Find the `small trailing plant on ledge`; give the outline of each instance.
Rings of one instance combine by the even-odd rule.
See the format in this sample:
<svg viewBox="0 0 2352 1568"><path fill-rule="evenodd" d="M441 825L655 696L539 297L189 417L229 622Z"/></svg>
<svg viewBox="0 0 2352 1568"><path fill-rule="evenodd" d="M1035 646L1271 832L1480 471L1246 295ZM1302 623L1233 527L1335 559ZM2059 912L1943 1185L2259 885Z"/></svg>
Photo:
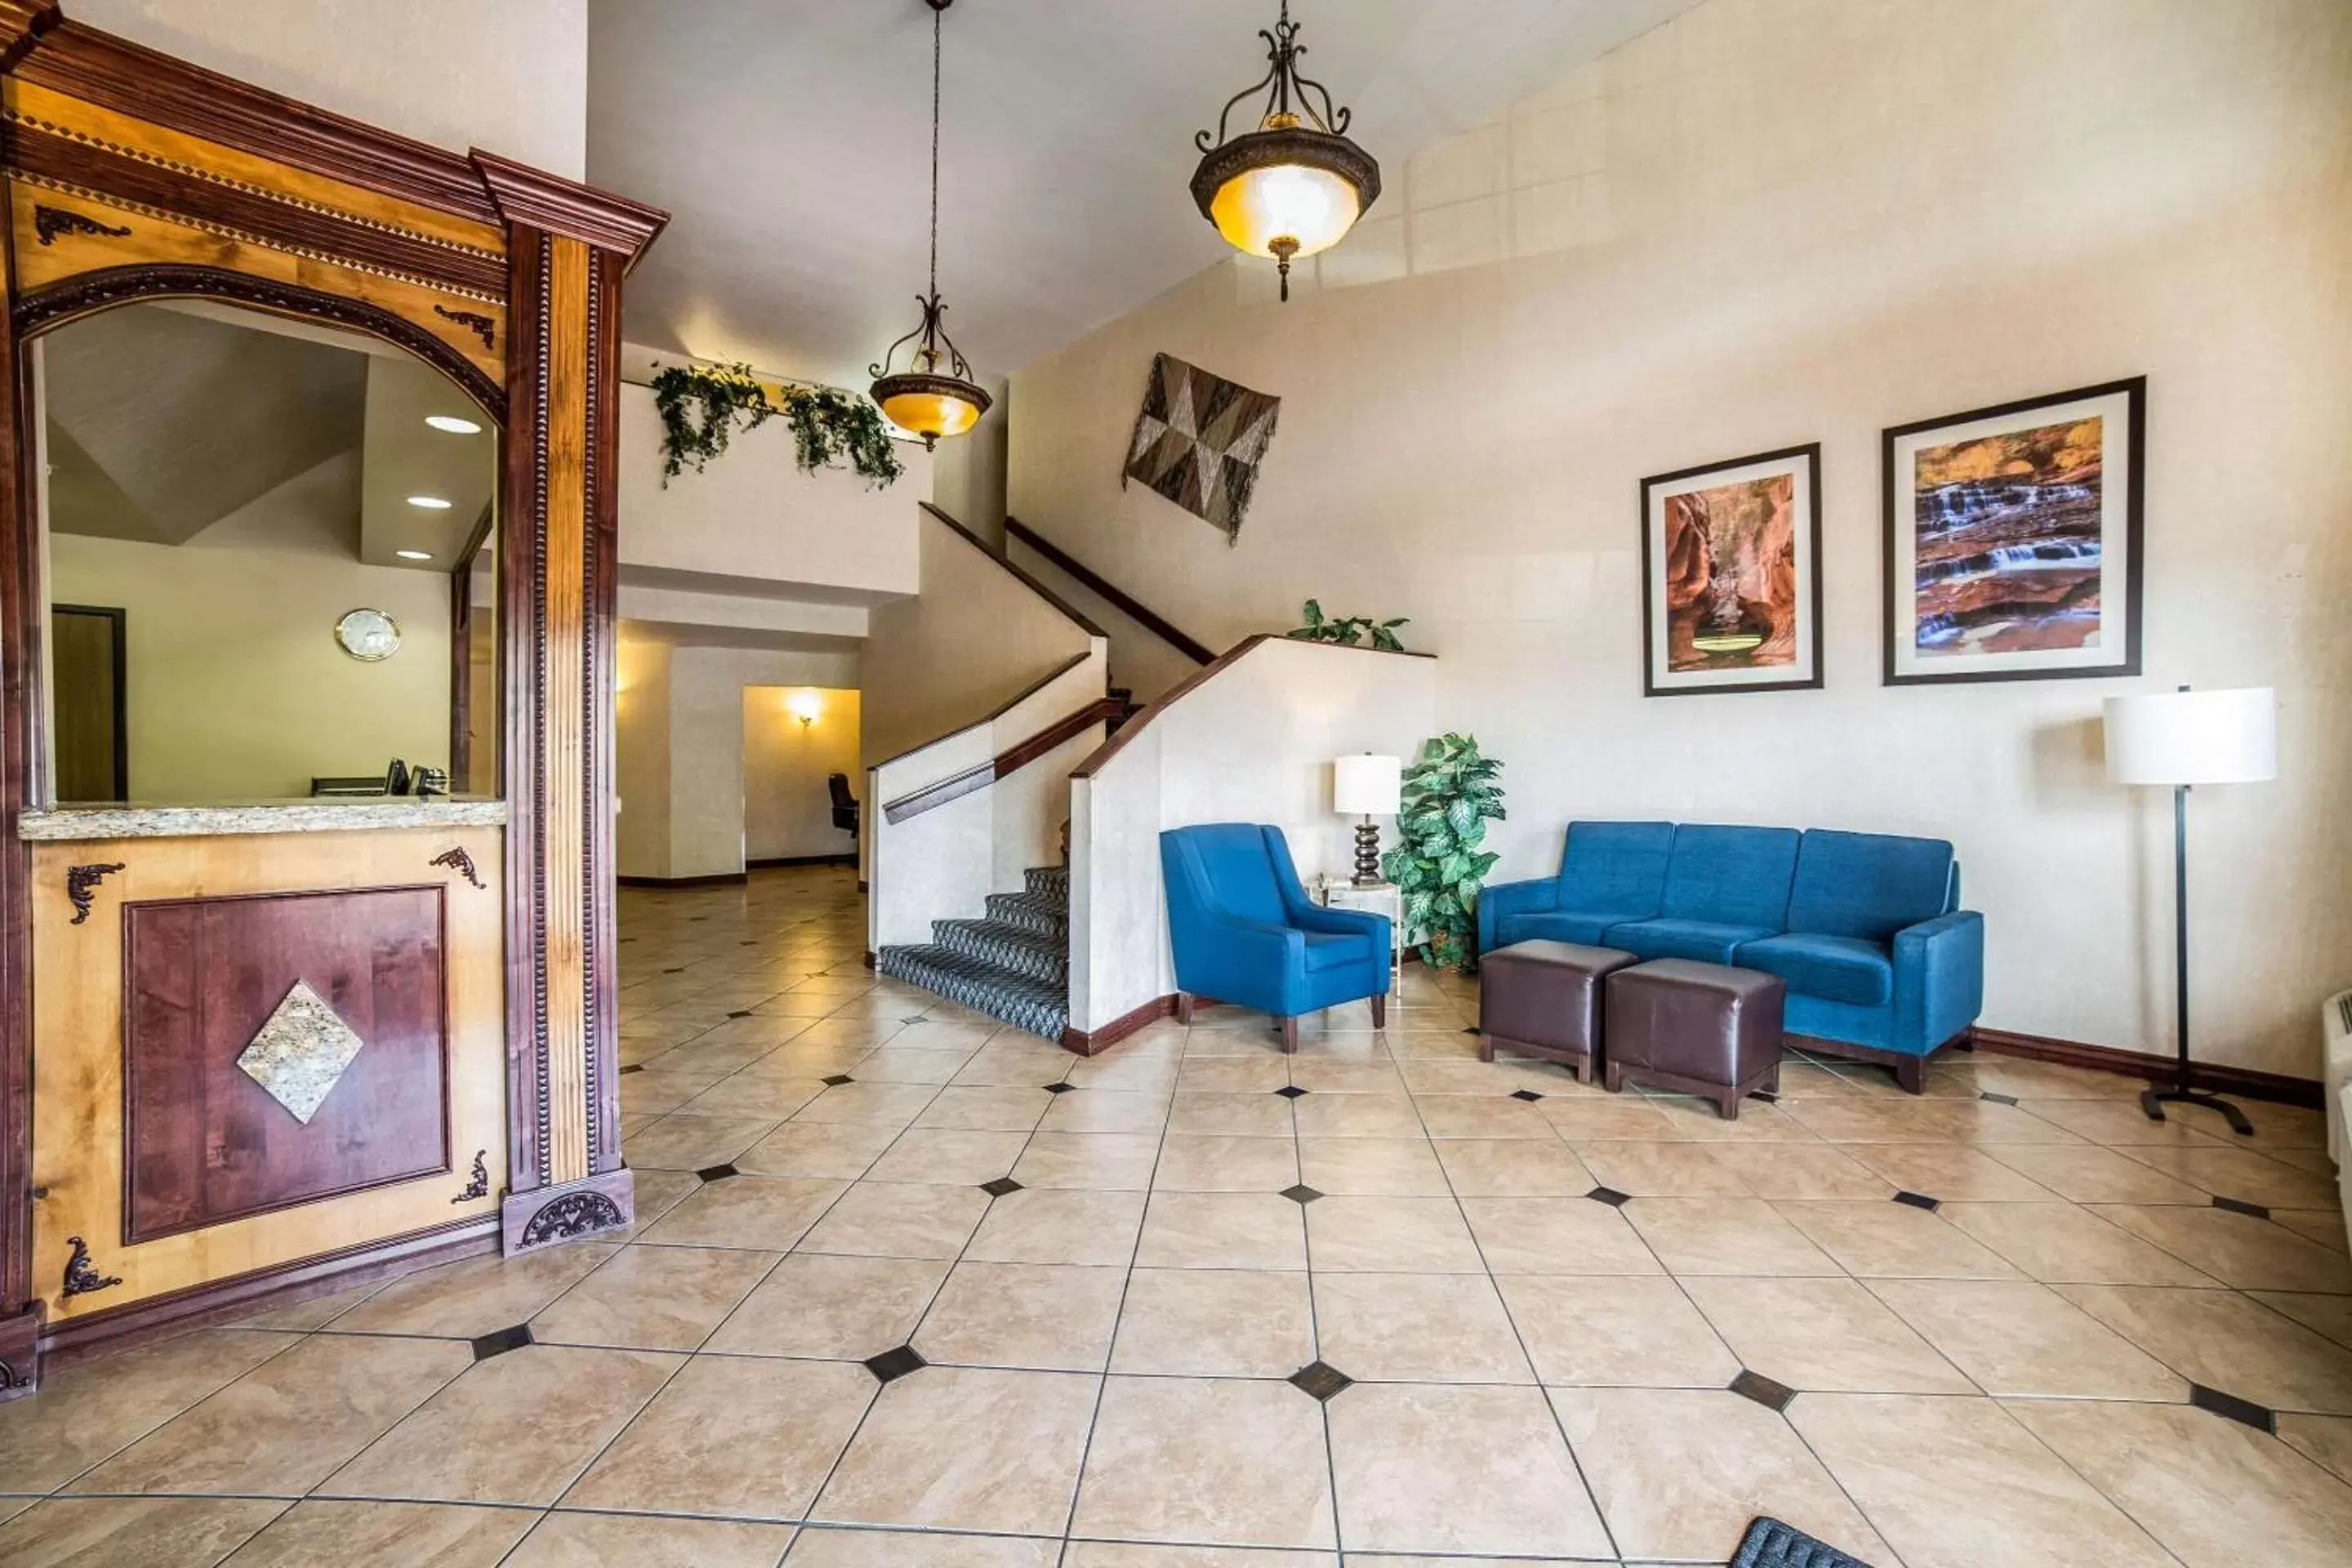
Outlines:
<svg viewBox="0 0 2352 1568"><path fill-rule="evenodd" d="M794 434L797 466L805 473L845 464L877 487L887 487L903 470L879 411L863 398L829 387L784 386L781 408L760 384L748 363L718 366L685 365L659 369L652 384L664 429L665 482L689 468L697 471L726 450L736 429L752 430L781 413Z"/></svg>
<svg viewBox="0 0 2352 1568"><path fill-rule="evenodd" d="M1417 946L1431 966L1474 973L1476 956L1477 901L1484 879L1499 857L1482 848L1486 822L1507 816L1497 776L1503 763L1483 756L1474 737L1450 733L1429 741L1404 776L1398 827L1403 841L1383 858L1383 873L1400 889L1406 941Z"/></svg>
<svg viewBox="0 0 2352 1568"><path fill-rule="evenodd" d="M1287 638L1360 646L1369 632L1371 647L1390 651L1405 651L1394 629L1408 623L1409 617L1401 617L1377 622L1369 617L1353 616L1335 619L1327 617L1318 599L1305 600L1301 612L1306 624L1285 634Z"/></svg>

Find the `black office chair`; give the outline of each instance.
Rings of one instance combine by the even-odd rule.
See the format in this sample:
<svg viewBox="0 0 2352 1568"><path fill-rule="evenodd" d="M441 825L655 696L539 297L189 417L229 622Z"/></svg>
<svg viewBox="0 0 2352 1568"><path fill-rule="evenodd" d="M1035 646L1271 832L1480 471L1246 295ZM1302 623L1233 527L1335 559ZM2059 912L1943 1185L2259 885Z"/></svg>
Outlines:
<svg viewBox="0 0 2352 1568"><path fill-rule="evenodd" d="M851 792L848 777L845 773L835 773L827 776L832 805L832 819L835 826L854 836L858 834L860 826L859 803Z"/></svg>

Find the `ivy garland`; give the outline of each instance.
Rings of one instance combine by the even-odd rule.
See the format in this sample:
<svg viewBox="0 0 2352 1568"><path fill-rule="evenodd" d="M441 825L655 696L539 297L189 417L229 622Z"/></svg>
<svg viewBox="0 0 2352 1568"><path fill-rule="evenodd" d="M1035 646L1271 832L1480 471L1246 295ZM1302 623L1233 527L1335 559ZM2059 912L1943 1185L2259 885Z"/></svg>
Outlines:
<svg viewBox="0 0 2352 1568"><path fill-rule="evenodd" d="M830 387L783 387L782 407L763 390L748 363L715 366L686 365L659 369L652 384L663 425L666 457L664 484L690 467L698 473L709 460L724 453L736 428L753 430L781 413L793 433L797 466L805 473L845 464L877 488L888 486L903 470L879 412L866 400Z"/></svg>

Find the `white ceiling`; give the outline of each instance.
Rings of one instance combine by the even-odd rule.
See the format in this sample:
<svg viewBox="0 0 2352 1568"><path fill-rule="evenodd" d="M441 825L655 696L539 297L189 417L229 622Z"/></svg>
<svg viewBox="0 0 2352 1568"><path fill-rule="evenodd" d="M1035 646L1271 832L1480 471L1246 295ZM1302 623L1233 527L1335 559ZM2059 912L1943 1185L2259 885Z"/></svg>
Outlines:
<svg viewBox="0 0 2352 1568"><path fill-rule="evenodd" d="M625 334L635 342L707 358L748 359L765 371L862 385L866 365L914 322L925 276L931 10L913 0L591 0L589 178L671 209L675 220L630 282ZM1153 296L1227 253L1189 198L1194 132L1265 68L1256 30L1273 25L1277 0L963 0L946 14L941 277L950 330L984 379L999 378ZM1517 99L1684 9L1692 0L1292 0L1310 74L1357 111L1351 133L1379 159L1393 190L1412 151L1491 118Z"/></svg>

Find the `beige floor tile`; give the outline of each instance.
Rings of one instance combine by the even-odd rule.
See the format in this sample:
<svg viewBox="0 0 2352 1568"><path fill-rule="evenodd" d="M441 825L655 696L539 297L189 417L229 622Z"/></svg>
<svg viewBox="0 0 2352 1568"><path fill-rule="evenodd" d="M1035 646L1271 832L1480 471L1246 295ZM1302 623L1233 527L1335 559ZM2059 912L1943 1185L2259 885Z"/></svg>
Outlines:
<svg viewBox="0 0 2352 1568"><path fill-rule="evenodd" d="M620 1103L624 1114L661 1116L681 1108L719 1080L700 1072L656 1069L629 1074L621 1079ZM709 1113L719 1113L718 1107L712 1107Z"/></svg>
<svg viewBox="0 0 2352 1568"><path fill-rule="evenodd" d="M785 1560L790 1568L1055 1568L1062 1544L1059 1540L919 1532L803 1528Z"/></svg>
<svg viewBox="0 0 2352 1568"><path fill-rule="evenodd" d="M1317 1137L1297 1140L1300 1181L1321 1193L1339 1195L1444 1196L1452 1190L1435 1147L1428 1140ZM1540 1150L1548 1147L1514 1141L1503 1145L1472 1144L1465 1146ZM1445 1147L1458 1146L1451 1140Z"/></svg>
<svg viewBox="0 0 2352 1568"><path fill-rule="evenodd" d="M281 1500L142 1498L138 1499L62 1499L43 1502L0 1525L0 1561L14 1568L213 1568L251 1538L288 1505Z"/></svg>
<svg viewBox="0 0 2352 1568"><path fill-rule="evenodd" d="M1338 1568L1339 1559L1329 1552L1188 1545L1180 1546L1097 1542L1072 1542L1060 1568ZM1387 1568L1386 1564L1371 1563L1369 1568Z"/></svg>
<svg viewBox="0 0 2352 1568"><path fill-rule="evenodd" d="M940 1091L937 1086L855 1081L833 1086L800 1110L792 1120L799 1122L821 1124L856 1123L908 1127Z"/></svg>
<svg viewBox="0 0 2352 1568"><path fill-rule="evenodd" d="M625 1140L625 1152L631 1164L649 1168L691 1171L726 1163L759 1142L779 1123L776 1117L702 1116L682 1111L666 1116Z"/></svg>
<svg viewBox="0 0 2352 1568"><path fill-rule="evenodd" d="M467 1370L472 1359L468 1345L453 1341L352 1336L312 1336L260 1365L86 1475L73 1485L79 1492L156 1492L299 1496L317 1486L341 1464Z"/></svg>
<svg viewBox="0 0 2352 1568"><path fill-rule="evenodd" d="M1939 1215L1895 1202L1783 1201L1773 1205L1849 1272L1859 1277L1924 1278L2017 1278L2018 1270Z"/></svg>
<svg viewBox="0 0 2352 1568"><path fill-rule="evenodd" d="M739 1175L708 1183L644 1232L638 1245L750 1248L779 1253L798 1244L851 1187L840 1180Z"/></svg>
<svg viewBox="0 0 2352 1568"><path fill-rule="evenodd" d="M1011 1174L1029 1188L1144 1191L1150 1187L1161 1140L1152 1133L1060 1133L1038 1132L1031 1140Z"/></svg>
<svg viewBox="0 0 2352 1568"><path fill-rule="evenodd" d="M2093 1210L2074 1205L2055 1202L2044 1204L1947 1204L1940 1212L1943 1217L2009 1260L2027 1275L2046 1283L2135 1284L2189 1287L2214 1283L2210 1278Z"/></svg>
<svg viewBox="0 0 2352 1568"><path fill-rule="evenodd" d="M681 1357L648 1352L532 1345L476 1363L328 1479L320 1489L334 1495L538 1505L550 1505L653 1396L680 1363Z"/></svg>
<svg viewBox="0 0 2352 1568"><path fill-rule="evenodd" d="M2199 1191L2272 1207L2321 1209L2336 1207L2340 1198L2333 1174L2326 1171L2303 1169L2244 1146L2143 1146L2126 1151L2132 1160L2175 1177ZM2128 1197L2112 1201L2134 1202L2173 1201Z"/></svg>
<svg viewBox="0 0 2352 1568"><path fill-rule="evenodd" d="M1288 1062L1279 1054L1269 1049L1243 1056L1190 1057L1182 1061L1175 1087L1180 1094L1238 1094L1271 1092L1289 1084Z"/></svg>
<svg viewBox="0 0 2352 1568"><path fill-rule="evenodd" d="M1663 1267L1618 1207L1588 1198L1463 1198L1461 1206L1469 1222L1486 1268L1495 1274L1644 1275L1664 1273Z"/></svg>
<svg viewBox="0 0 2352 1568"><path fill-rule="evenodd" d="M39 1394L0 1405L0 1490L50 1491L299 1342L289 1336L248 1330L205 1330L92 1360L45 1370ZM465 1364L459 1357L449 1376Z"/></svg>
<svg viewBox="0 0 2352 1568"><path fill-rule="evenodd" d="M1716 1160L1711 1147L1690 1142L1596 1141L1573 1143L1580 1158L1599 1184L1637 1196L1749 1196L1752 1193L1733 1169Z"/></svg>
<svg viewBox="0 0 2352 1568"><path fill-rule="evenodd" d="M1970 1065L1973 1085L1978 1091L2001 1093L2023 1100L2086 1100L2121 1102L2137 1112L2137 1095L2146 1086L2138 1080L2109 1073L2090 1071L2060 1064L1979 1054Z"/></svg>
<svg viewBox="0 0 2352 1568"><path fill-rule="evenodd" d="M1128 1277L1124 1258L1117 1267L1072 1267L967 1260L956 1265L910 1342L933 1363L1101 1372L1108 1359Z"/></svg>
<svg viewBox="0 0 2352 1568"><path fill-rule="evenodd" d="M1873 1282L1874 1292L1989 1394L2171 1402L2188 1398L2189 1383L2051 1289L2037 1283L2020 1281L1885 1280Z"/></svg>
<svg viewBox="0 0 2352 1568"><path fill-rule="evenodd" d="M1320 1358L1360 1382L1523 1384L1534 1382L1533 1371L1493 1281L1481 1274L1318 1273L1314 1279L1315 1321Z"/></svg>
<svg viewBox="0 0 2352 1568"><path fill-rule="evenodd" d="M1738 1373L1741 1365L1675 1281L1662 1278L1614 1278L1517 1275L1496 1280L1538 1377L1549 1384L1724 1387Z"/></svg>
<svg viewBox="0 0 2352 1568"><path fill-rule="evenodd" d="M1579 1098L1547 1099L1537 1108L1562 1137L1573 1143L1612 1140L1664 1141L1674 1132L1674 1124L1664 1111L1633 1096L1607 1096L1599 1099Z"/></svg>
<svg viewBox="0 0 2352 1568"><path fill-rule="evenodd" d="M1334 1058L1301 1054L1290 1062L1291 1085L1317 1093L1371 1093L1393 1096L1406 1092L1406 1081L1391 1060Z"/></svg>
<svg viewBox="0 0 2352 1568"><path fill-rule="evenodd" d="M1113 1372L1208 1377L1285 1378L1317 1358L1308 1280L1303 1272L1137 1268L1129 1280L1110 1364Z"/></svg>
<svg viewBox="0 0 2352 1568"><path fill-rule="evenodd" d="M1029 1141L1028 1132L908 1129L868 1171L866 1180L973 1186L1008 1175Z"/></svg>
<svg viewBox="0 0 2352 1568"><path fill-rule="evenodd" d="M1991 1563L2066 1564L2068 1568L2168 1568L2172 1561L2142 1530L1990 1399L1878 1394L1809 1394L1791 1404L1787 1417L1907 1568L1983 1568Z"/></svg>
<svg viewBox="0 0 2352 1568"><path fill-rule="evenodd" d="M1329 1468L1320 1410L1315 1400L1286 1383L1114 1376L1105 1387L1072 1527L1075 1533L1094 1538L1284 1547L1330 1546L1335 1541Z"/></svg>
<svg viewBox="0 0 2352 1568"><path fill-rule="evenodd" d="M2124 1153L2105 1148L2080 1146L2004 1145L1991 1152L1992 1157L2042 1184L2058 1196L2079 1203L2206 1204L2206 1193Z"/></svg>
<svg viewBox="0 0 2352 1568"><path fill-rule="evenodd" d="M1866 1393L1973 1394L1976 1387L1927 1342L1860 1284L1849 1279L1685 1279L1684 1288L1747 1368L1795 1390Z"/></svg>
<svg viewBox="0 0 2352 1568"><path fill-rule="evenodd" d="M950 1267L946 1260L856 1257L803 1253L785 1258L709 1338L707 1350L738 1354L805 1356L861 1361L907 1342Z"/></svg>
<svg viewBox="0 0 2352 1568"><path fill-rule="evenodd" d="M2219 1116L2181 1106L2168 1106L2165 1121L2150 1121L2136 1102L2119 1100L2057 1100L2021 1096L2020 1109L2103 1145L2117 1147L2173 1144L2215 1147L2229 1130Z"/></svg>
<svg viewBox="0 0 2352 1568"><path fill-rule="evenodd" d="M1448 1139L1432 1145L1452 1191L1462 1197L1510 1196L1580 1196L1599 1184L1582 1160L1559 1141Z"/></svg>
<svg viewBox="0 0 2352 1568"><path fill-rule="evenodd" d="M614 1239L634 1239L704 1184L693 1173L640 1170L632 1172L635 1193L635 1207L631 1226L625 1231L614 1233Z"/></svg>
<svg viewBox="0 0 2352 1568"><path fill-rule="evenodd" d="M337 1331L474 1338L527 1321L613 1255L618 1247L585 1241L543 1250L512 1259L491 1258L467 1260L404 1276L335 1321Z"/></svg>
<svg viewBox="0 0 2352 1568"><path fill-rule="evenodd" d="M970 1258L990 1262L1110 1266L1126 1267L1133 1258L1146 1196L1137 1193L1040 1189L1013 1192L993 1201L964 1254Z"/></svg>
<svg viewBox="0 0 2352 1568"><path fill-rule="evenodd" d="M409 1568L421 1563L435 1568L497 1568L541 1516L534 1510L396 1502L312 1500L298 1503L271 1523L236 1554L238 1568L314 1568L328 1563L338 1568Z"/></svg>
<svg viewBox="0 0 2352 1568"><path fill-rule="evenodd" d="M1295 1139L1171 1133L1163 1143L1153 1182L1154 1189L1168 1191L1218 1192L1279 1192L1299 1182L1297 1152Z"/></svg>
<svg viewBox="0 0 2352 1568"><path fill-rule="evenodd" d="M2352 1297L2290 1292L2252 1291L2248 1294L2282 1313L2342 1345L2352 1347Z"/></svg>
<svg viewBox="0 0 2352 1568"><path fill-rule="evenodd" d="M2049 1202L2055 1194L1979 1150L1958 1144L1839 1144L1840 1150L1901 1189L1947 1201L2010 1202Z"/></svg>
<svg viewBox="0 0 2352 1568"><path fill-rule="evenodd" d="M1390 1139L1416 1139L1427 1135L1412 1100L1403 1096L1371 1094L1340 1094L1318 1096L1311 1094L1292 1102L1297 1131L1301 1137L1362 1137Z"/></svg>
<svg viewBox="0 0 2352 1568"><path fill-rule="evenodd" d="M1558 1142L1559 1135L1534 1104L1512 1099L1500 1092L1479 1095L1420 1095L1414 1101L1426 1134L1433 1139L1532 1140L1546 1143Z"/></svg>
<svg viewBox="0 0 2352 1568"><path fill-rule="evenodd" d="M1292 1101L1276 1094L1179 1093L1173 1097L1166 1128L1171 1134L1287 1137L1294 1132ZM1417 1121L1411 1132L1419 1136Z"/></svg>
<svg viewBox="0 0 2352 1568"><path fill-rule="evenodd" d="M884 1124L787 1122L732 1161L741 1172L769 1176L848 1181L859 1179L899 1135L899 1129Z"/></svg>
<svg viewBox="0 0 2352 1568"><path fill-rule="evenodd" d="M550 1512L501 1568L772 1568L795 1534L789 1526L730 1522L664 1516L566 1512Z"/></svg>
<svg viewBox="0 0 2352 1568"><path fill-rule="evenodd" d="M1138 1047L1137 1037L1129 1037L1117 1054L1073 1061L1066 1068L1066 1080L1082 1088L1108 1091L1164 1095L1175 1090L1181 1058L1175 1056L1128 1055Z"/></svg>
<svg viewBox="0 0 2352 1568"><path fill-rule="evenodd" d="M1449 1198L1333 1196L1318 1199L1307 1206L1309 1260L1316 1272L1484 1272L1484 1263L1457 1203Z"/></svg>
<svg viewBox="0 0 2352 1568"><path fill-rule="evenodd" d="M1031 1047L984 1047L973 1056L952 1079L954 1086L1017 1089L1038 1091L1047 1085L1064 1080L1071 1058L1039 1042Z"/></svg>
<svg viewBox="0 0 2352 1568"><path fill-rule="evenodd" d="M2352 1259L2267 1220L2221 1209L2098 1205L2092 1213L2149 1241L2223 1283L2241 1289L2352 1295Z"/></svg>
<svg viewBox="0 0 2352 1568"><path fill-rule="evenodd" d="M682 1106L686 1114L762 1121L772 1124L790 1117L825 1090L820 1077L787 1078L744 1070L719 1081Z"/></svg>
<svg viewBox="0 0 2352 1568"><path fill-rule="evenodd" d="M2352 1352L2245 1297L2227 1290L2062 1285L2058 1293L2189 1380L2280 1410L2352 1415Z"/></svg>
<svg viewBox="0 0 2352 1568"><path fill-rule="evenodd" d="M803 1239L803 1250L853 1255L950 1259L961 1253L991 1204L988 1194L972 1186L944 1186L866 1181L853 1185Z"/></svg>
<svg viewBox="0 0 2352 1568"><path fill-rule="evenodd" d="M954 1049L902 1048L900 1042L904 1036L896 1037L863 1059L855 1070L860 1082L870 1083L942 1086L950 1082L968 1061L972 1051Z"/></svg>
<svg viewBox="0 0 2352 1568"><path fill-rule="evenodd" d="M778 1261L779 1254L751 1251L636 1247L626 1247L530 1321L534 1338L541 1342L690 1352L699 1346Z"/></svg>
<svg viewBox="0 0 2352 1568"><path fill-rule="evenodd" d="M1038 1126L1041 1131L1063 1133L1159 1133L1168 1123L1171 1104L1168 1097L1153 1094L1082 1089L1057 1095Z"/></svg>
<svg viewBox="0 0 2352 1568"><path fill-rule="evenodd" d="M2352 1540L2352 1488L2311 1463L2274 1437L2189 1406L2022 1400L2008 1405L2011 1413L2191 1568L2231 1568L2253 1561L2273 1568L2340 1568Z"/></svg>
<svg viewBox="0 0 2352 1568"><path fill-rule="evenodd" d="M2352 1235L2347 1235L2346 1217L2341 1209L2315 1210L2273 1209L2270 1216L2273 1221L2333 1251L2341 1252L2352 1251Z"/></svg>
<svg viewBox="0 0 2352 1568"><path fill-rule="evenodd" d="M943 1089L911 1124L917 1130L984 1131L1029 1132L1034 1130L1055 1098L1042 1088L952 1086Z"/></svg>
<svg viewBox="0 0 2352 1568"><path fill-rule="evenodd" d="M1534 1389L1370 1384L1346 1389L1327 1405L1342 1546L1346 1552L1445 1552L1552 1557L1606 1557L1611 1546L1543 1394Z"/></svg>
<svg viewBox="0 0 2352 1568"><path fill-rule="evenodd" d="M2352 1417L2290 1415L2276 1417L2278 1437L2341 1480L2352 1484Z"/></svg>
<svg viewBox="0 0 2352 1568"><path fill-rule="evenodd" d="M1298 1269L1307 1267L1305 1214L1294 1201L1275 1194L1155 1193L1150 1196L1134 1263L1141 1268Z"/></svg>
<svg viewBox="0 0 2352 1568"><path fill-rule="evenodd" d="M846 1363L700 1356L679 1372L562 1498L567 1507L786 1520L803 1516L877 1393L877 1382L865 1367Z"/></svg>
<svg viewBox="0 0 2352 1568"><path fill-rule="evenodd" d="M1619 1550L1628 1557L1713 1562L1729 1558L1755 1516L1770 1515L1864 1561L1885 1562L1883 1543L1782 1416L1728 1391L1562 1388L1550 1394L1560 1422Z"/></svg>
<svg viewBox="0 0 2352 1568"><path fill-rule="evenodd" d="M811 1520L1024 1534L1059 1533L1066 1523L1101 1380L1071 1373L928 1366L886 1386L819 1500Z"/></svg>
<svg viewBox="0 0 2352 1568"><path fill-rule="evenodd" d="M1729 1197L1639 1197L1622 1206L1622 1213L1670 1273L1676 1275L1838 1276L1843 1272L1835 1262L1761 1199Z"/></svg>
<svg viewBox="0 0 2352 1568"><path fill-rule="evenodd" d="M1864 1200L1891 1198L1896 1187L1851 1157L1852 1146L1837 1147L1813 1142L1760 1142L1710 1145L1706 1152L1715 1162L1733 1173L1748 1191L1765 1198Z"/></svg>

